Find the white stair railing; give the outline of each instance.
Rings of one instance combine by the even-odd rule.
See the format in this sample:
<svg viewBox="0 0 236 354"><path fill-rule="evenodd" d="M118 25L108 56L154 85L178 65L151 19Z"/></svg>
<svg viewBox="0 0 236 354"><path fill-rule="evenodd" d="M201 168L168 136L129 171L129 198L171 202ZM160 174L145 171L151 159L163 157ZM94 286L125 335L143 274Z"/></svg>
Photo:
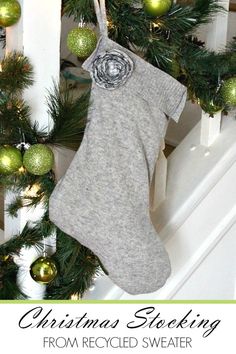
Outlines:
<svg viewBox="0 0 236 354"><path fill-rule="evenodd" d="M60 43L61 21L61 0L18 0L21 5L22 12L20 21L14 26L7 28L6 35L6 53L15 50L20 51L31 60L34 70L34 85L24 92L24 98L31 108L32 116L32 120L37 122L40 127L50 128L51 124L47 111L46 100L47 89L52 88L53 80L59 81L60 63ZM22 250L21 256L17 261L20 266L20 270L18 280L23 291L32 299L38 299L42 298L44 291L44 286L38 284L31 279L29 272L29 265L40 256L33 248L29 250ZM5 212L5 222L4 235L5 241L17 233L21 232L27 221L36 221L41 217L43 212L40 206L38 208L31 210L22 209L19 213L17 218L11 218ZM6 206L12 198L12 194L7 194L5 200ZM53 243L53 238L46 239L46 243Z"/></svg>

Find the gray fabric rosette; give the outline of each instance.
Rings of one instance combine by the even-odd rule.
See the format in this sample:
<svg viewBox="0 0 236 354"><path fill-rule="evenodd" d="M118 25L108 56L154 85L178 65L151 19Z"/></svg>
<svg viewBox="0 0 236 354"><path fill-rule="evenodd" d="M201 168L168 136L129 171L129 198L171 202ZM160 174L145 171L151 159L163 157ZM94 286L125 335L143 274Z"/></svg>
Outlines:
<svg viewBox="0 0 236 354"><path fill-rule="evenodd" d="M125 84L128 79L132 74L134 68L134 64L131 58L126 54L118 50L111 50L99 56L93 61L92 68L92 77L95 82L99 87L110 90L113 90Z"/></svg>

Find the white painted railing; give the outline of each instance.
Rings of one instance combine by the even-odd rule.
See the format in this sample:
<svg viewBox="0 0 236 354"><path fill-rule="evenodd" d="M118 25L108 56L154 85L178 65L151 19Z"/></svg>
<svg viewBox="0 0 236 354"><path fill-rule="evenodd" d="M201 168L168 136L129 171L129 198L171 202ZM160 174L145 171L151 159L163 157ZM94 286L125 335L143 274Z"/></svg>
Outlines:
<svg viewBox="0 0 236 354"><path fill-rule="evenodd" d="M32 114L32 121L38 122L39 127L44 127L49 130L50 124L49 117L47 112L46 99L47 90L53 87L53 80L58 81L60 69L60 43L61 21L61 0L20 0L22 12L20 21L14 26L7 28L6 47L6 53L15 50L20 51L29 58L34 68L34 85L24 92L24 98L30 106ZM32 280L29 274L29 267L33 260L40 256L33 248L29 250L22 250L21 256L17 261L20 266L20 270L18 280L22 289L30 298L39 299L43 296L44 286L38 284ZM17 218L12 218L5 214L5 241L9 238L22 230L27 221L39 220L43 213L42 206L32 210L22 209ZM7 205L13 196L8 194L4 200ZM45 243L54 243L53 238L48 238Z"/></svg>

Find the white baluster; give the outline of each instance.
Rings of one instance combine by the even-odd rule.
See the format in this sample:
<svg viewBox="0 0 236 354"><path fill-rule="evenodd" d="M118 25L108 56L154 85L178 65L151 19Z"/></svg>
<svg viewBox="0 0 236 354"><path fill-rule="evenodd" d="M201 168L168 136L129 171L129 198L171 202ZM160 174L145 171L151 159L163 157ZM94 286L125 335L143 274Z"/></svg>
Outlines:
<svg viewBox="0 0 236 354"><path fill-rule="evenodd" d="M15 50L20 51L29 58L34 68L34 85L24 92L24 98L31 108L32 116L32 121L37 121L40 127L45 127L49 129L52 123L49 119L45 102L47 90L51 88L54 80L59 82L60 60L60 43L61 21L61 0L19 0L21 5L22 13L20 21L15 25L7 29L6 52ZM39 257L34 248L27 250L22 250L22 256L17 261L20 266L20 270L18 280L24 292L31 298L37 299L42 298L44 291L44 286L35 283L31 278L28 271L29 267L33 260ZM5 214L5 241L23 229L27 221L39 220L43 213L42 207L40 206L32 210L21 209L17 218L12 218ZM5 200L6 206L12 198L12 194L7 194ZM45 242L53 244L55 250L55 241L52 236Z"/></svg>
<svg viewBox="0 0 236 354"><path fill-rule="evenodd" d="M224 50L227 42L228 24L228 12L224 12L220 12L215 18L207 35L206 45L208 49L219 51ZM221 118L222 114L219 112L212 118L207 114L203 110L202 114L200 144L206 146L210 146L218 136L220 134L221 122ZM224 7L228 11L229 7L230 0L225 0L223 1L219 1L219 4Z"/></svg>

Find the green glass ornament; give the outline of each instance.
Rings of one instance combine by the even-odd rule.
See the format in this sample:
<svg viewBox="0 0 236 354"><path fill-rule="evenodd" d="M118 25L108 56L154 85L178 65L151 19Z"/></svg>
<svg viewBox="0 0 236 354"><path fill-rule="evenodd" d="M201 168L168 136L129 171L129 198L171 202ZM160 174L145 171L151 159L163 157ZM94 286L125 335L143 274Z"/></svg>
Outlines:
<svg viewBox="0 0 236 354"><path fill-rule="evenodd" d="M47 173L52 169L54 161L54 156L52 150L47 146L43 144L36 144L29 147L29 149L24 153L23 160L23 164L27 171L32 174L35 175L43 175Z"/></svg>
<svg viewBox="0 0 236 354"><path fill-rule="evenodd" d="M223 99L225 103L231 106L236 106L236 77L232 77L232 78L225 80L221 88L221 94Z"/></svg>
<svg viewBox="0 0 236 354"><path fill-rule="evenodd" d="M54 280L57 274L57 268L55 262L50 257L46 257L42 256L34 261L31 266L30 269L30 274L33 280L34 280L38 283L43 284L47 284Z"/></svg>
<svg viewBox="0 0 236 354"><path fill-rule="evenodd" d="M22 165L22 156L21 152L17 148L10 146L1 146L0 149L0 173L3 174L10 174L16 172Z"/></svg>
<svg viewBox="0 0 236 354"><path fill-rule="evenodd" d="M223 109L223 108L216 104L215 104L213 100L209 101L211 102L206 102L200 101L200 105L204 112L208 113L212 118L214 115L215 114Z"/></svg>
<svg viewBox="0 0 236 354"><path fill-rule="evenodd" d="M68 48L71 52L77 56L82 59L84 59L90 56L95 49L97 44L97 37L95 32L89 28L81 27L73 29L69 32L67 39L67 44Z"/></svg>
<svg viewBox="0 0 236 354"><path fill-rule="evenodd" d="M8 27L13 25L19 21L21 14L21 7L18 1L14 0L0 0L0 26L4 27Z"/></svg>
<svg viewBox="0 0 236 354"><path fill-rule="evenodd" d="M144 9L147 14L148 15L154 17L159 17L165 15L170 9L172 5L173 0L143 0L144 8Z"/></svg>

